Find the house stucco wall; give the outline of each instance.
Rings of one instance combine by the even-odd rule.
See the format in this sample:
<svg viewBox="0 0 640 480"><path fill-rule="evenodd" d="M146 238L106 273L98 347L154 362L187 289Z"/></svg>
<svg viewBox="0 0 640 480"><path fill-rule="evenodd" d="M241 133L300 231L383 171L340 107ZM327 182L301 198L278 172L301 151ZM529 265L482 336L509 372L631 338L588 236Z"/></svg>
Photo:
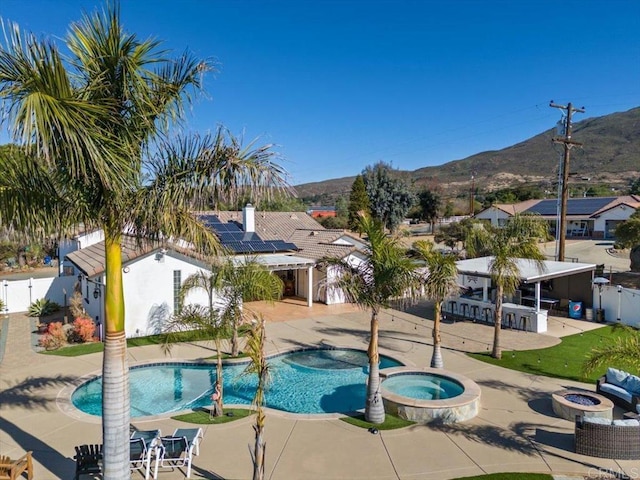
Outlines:
<svg viewBox="0 0 640 480"><path fill-rule="evenodd" d="M489 220L493 226L498 226L503 225L506 220L512 216L503 211L494 207L490 207L475 215L474 218L484 220Z"/></svg>

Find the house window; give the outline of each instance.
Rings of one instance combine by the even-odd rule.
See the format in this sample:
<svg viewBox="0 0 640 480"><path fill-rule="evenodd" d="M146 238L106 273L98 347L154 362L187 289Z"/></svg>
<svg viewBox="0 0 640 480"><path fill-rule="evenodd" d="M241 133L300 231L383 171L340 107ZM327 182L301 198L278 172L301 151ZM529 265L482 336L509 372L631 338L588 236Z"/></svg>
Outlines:
<svg viewBox="0 0 640 480"><path fill-rule="evenodd" d="M180 290L181 288L181 270L173 270L173 302L174 312L176 313L180 312L181 308Z"/></svg>

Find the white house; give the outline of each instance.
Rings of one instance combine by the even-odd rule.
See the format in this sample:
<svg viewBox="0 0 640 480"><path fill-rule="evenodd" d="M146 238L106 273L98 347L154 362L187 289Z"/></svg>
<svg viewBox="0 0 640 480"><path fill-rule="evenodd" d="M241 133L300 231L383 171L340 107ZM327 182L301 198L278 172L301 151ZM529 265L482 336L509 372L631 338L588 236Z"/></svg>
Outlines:
<svg viewBox="0 0 640 480"><path fill-rule="evenodd" d="M234 254L235 261L241 262L248 256L254 257L280 276L284 283L284 295L305 298L310 308L315 300L329 304L345 302L340 292L330 291L324 287L333 274L332 270L322 271L318 268L318 260L325 257L335 257L356 262L361 261L364 242L347 234L343 230L327 230L305 213L297 212L257 212L249 205L241 212L197 212L198 216L216 232L222 244ZM180 287L188 276L199 271L209 271L209 262L195 252L173 244L138 245L133 238L126 237L123 246L123 286L125 301L126 337L158 333L176 309ZM100 324L104 318L103 304L105 264L103 241L65 255L66 267L73 266L73 272L66 272L78 277L78 286L84 298L86 311ZM185 300L186 304L206 304L208 300L204 291L191 293Z"/></svg>
<svg viewBox="0 0 640 480"><path fill-rule="evenodd" d="M617 225L626 220L640 207L640 195L628 195L617 197L601 197L571 198L567 200L566 219L566 235L572 237L587 237L599 239L611 239L615 238L614 232ZM548 220L552 228L555 229L558 217L558 199L539 199L537 200L529 200L515 204L495 204L475 215L476 218L490 221L495 226L501 226L511 217L517 213L530 213L537 214Z"/></svg>

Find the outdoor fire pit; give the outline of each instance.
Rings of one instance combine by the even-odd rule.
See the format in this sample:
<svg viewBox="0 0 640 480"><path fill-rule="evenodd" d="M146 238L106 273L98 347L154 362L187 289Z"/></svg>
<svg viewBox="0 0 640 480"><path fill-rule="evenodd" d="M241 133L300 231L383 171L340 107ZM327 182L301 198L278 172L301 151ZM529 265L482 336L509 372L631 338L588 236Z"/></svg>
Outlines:
<svg viewBox="0 0 640 480"><path fill-rule="evenodd" d="M581 415L585 417L599 417L612 419L613 409L613 403L608 399L598 394L584 390L563 390L552 394L552 405L554 413L564 419L571 421L575 420L576 415Z"/></svg>

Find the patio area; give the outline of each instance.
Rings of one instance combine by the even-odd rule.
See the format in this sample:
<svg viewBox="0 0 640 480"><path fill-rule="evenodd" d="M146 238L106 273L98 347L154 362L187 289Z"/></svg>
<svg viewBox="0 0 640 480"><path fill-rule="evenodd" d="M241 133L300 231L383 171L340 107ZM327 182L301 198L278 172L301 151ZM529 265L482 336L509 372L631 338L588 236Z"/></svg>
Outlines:
<svg viewBox="0 0 640 480"><path fill-rule="evenodd" d="M574 454L573 443L574 423L555 416L550 398L554 391L572 388L596 389L592 385L525 374L481 363L464 355L466 351L485 351L492 341L493 327L469 322L442 324L443 354L446 369L469 377L482 387L480 415L467 422L451 425L416 425L375 435L334 418L316 419L269 410L266 422L266 479L445 479L496 472L515 471L576 475L599 474L609 472L637 474L637 461L617 461ZM60 391L80 376L101 371L102 353L72 358L37 355L31 347L29 322L23 315L12 315L4 324L5 343L0 372L0 454L18 458L26 451L33 450L35 479L73 478L75 444L101 442L100 420L82 421L60 411L56 401ZM366 349L370 315L351 306L307 305L294 299L277 305L251 305L263 311L267 320L267 349L270 354L298 347L331 345ZM221 425L205 425L200 455L194 458L192 478L223 479L251 479L252 466L249 451L253 441L252 417ZM380 351L412 366L427 367L431 356L431 307L425 303L405 310L384 310L380 320ZM503 329L502 342L504 350L534 349L554 345L560 336L602 326L592 322L551 317L546 335ZM212 345L177 344L168 358L156 346L131 348L128 352L130 364L152 360L200 359L213 355ZM131 422L140 430L161 429L164 434L189 425L164 417ZM158 479L184 479L184 471L160 472ZM623 411L615 410L614 415L621 419ZM131 478L143 478L137 471Z"/></svg>

